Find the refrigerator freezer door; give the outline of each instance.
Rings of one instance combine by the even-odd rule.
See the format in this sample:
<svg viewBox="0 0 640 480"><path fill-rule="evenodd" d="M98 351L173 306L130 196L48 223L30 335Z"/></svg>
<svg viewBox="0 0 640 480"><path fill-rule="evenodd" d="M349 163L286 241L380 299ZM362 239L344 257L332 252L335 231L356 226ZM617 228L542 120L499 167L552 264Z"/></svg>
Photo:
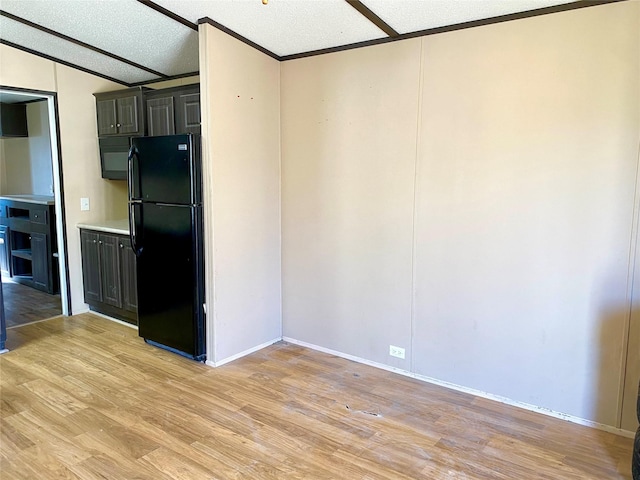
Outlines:
<svg viewBox="0 0 640 480"><path fill-rule="evenodd" d="M187 205L200 203L197 181L199 174L193 153L193 138L190 134L152 137L136 137L132 139L132 151L136 154L132 157L130 179L130 200L140 200L146 202L154 202Z"/></svg>
<svg viewBox="0 0 640 480"><path fill-rule="evenodd" d="M142 232L138 231L140 252L137 258L137 274L139 335L144 338L195 357L204 353L202 334L203 326L203 317L201 312L200 279L198 273L198 257L194 217L194 213L199 207L171 206L146 203L140 203L139 210L143 219Z"/></svg>

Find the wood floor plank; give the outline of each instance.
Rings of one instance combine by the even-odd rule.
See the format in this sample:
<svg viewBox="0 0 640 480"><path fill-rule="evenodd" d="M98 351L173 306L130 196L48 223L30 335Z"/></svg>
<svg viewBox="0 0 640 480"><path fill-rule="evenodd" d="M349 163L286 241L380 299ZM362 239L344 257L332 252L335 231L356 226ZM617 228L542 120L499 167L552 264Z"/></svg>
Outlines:
<svg viewBox="0 0 640 480"><path fill-rule="evenodd" d="M52 295L15 282L4 277L0 280L3 282L3 291L4 307L7 327L12 327L22 325L26 323L43 320L54 317L62 313L60 294Z"/></svg>
<svg viewBox="0 0 640 480"><path fill-rule="evenodd" d="M401 376L329 355L280 342L216 370L143 343L135 330L88 313L10 329L7 343L11 351L0 357L0 477L11 479L55 478L86 479L351 479L578 480L629 480L632 440Z"/></svg>

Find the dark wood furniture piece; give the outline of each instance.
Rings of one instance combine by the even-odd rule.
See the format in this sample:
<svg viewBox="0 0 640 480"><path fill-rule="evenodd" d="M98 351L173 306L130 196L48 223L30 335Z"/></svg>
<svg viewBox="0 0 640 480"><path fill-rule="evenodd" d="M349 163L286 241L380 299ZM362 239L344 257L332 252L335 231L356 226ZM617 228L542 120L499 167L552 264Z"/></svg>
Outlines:
<svg viewBox="0 0 640 480"><path fill-rule="evenodd" d="M10 276L10 261L9 238L9 230L7 226L0 225L0 274L7 276Z"/></svg>
<svg viewBox="0 0 640 480"><path fill-rule="evenodd" d="M156 136L189 133L200 134L200 84L194 84L164 89L155 90L140 87L110 92L94 94L96 101L97 120L102 178L117 180L127 180L127 157L131 136Z"/></svg>
<svg viewBox="0 0 640 480"><path fill-rule="evenodd" d="M0 199L0 268L15 281L51 294L59 293L59 270L57 254L57 247L55 209L52 202L48 203L23 201L16 199L9 199L5 198Z"/></svg>
<svg viewBox="0 0 640 480"><path fill-rule="evenodd" d="M114 317L132 324L137 325L137 294L135 256L132 250L128 236L86 229L80 229L84 298L92 310Z"/></svg>
<svg viewBox="0 0 640 480"><path fill-rule="evenodd" d="M126 135L131 136L142 135L144 131L143 111L142 110L143 100L142 96L144 91L142 87L137 87L119 91L94 94L96 101L98 136L100 137L112 135Z"/></svg>
<svg viewBox="0 0 640 480"><path fill-rule="evenodd" d="M147 127L146 134L150 136L181 134L189 133L200 134L200 91L199 84L145 92L145 110Z"/></svg>
<svg viewBox="0 0 640 480"><path fill-rule="evenodd" d="M16 104L0 103L0 137L28 137L28 131L27 124L26 105L24 104Z"/></svg>

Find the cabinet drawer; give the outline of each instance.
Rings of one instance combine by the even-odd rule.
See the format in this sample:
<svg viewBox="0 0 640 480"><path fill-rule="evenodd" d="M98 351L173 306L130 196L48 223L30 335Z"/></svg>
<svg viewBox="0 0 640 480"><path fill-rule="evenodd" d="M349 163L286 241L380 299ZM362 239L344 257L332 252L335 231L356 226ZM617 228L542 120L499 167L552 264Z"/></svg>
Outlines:
<svg viewBox="0 0 640 480"><path fill-rule="evenodd" d="M47 224L47 211L43 209L32 209L31 208L29 217L31 222L36 223L43 224Z"/></svg>

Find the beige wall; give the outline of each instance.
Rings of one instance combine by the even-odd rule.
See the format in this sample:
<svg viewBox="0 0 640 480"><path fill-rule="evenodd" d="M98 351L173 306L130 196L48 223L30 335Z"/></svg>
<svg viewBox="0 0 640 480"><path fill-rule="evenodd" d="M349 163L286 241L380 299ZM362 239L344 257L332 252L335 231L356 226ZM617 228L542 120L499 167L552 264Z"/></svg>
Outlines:
<svg viewBox="0 0 640 480"><path fill-rule="evenodd" d="M159 82L151 83L145 86L154 90L181 86L188 85L197 84L201 81L199 76L191 76L187 77Z"/></svg>
<svg viewBox="0 0 640 480"><path fill-rule="evenodd" d="M79 234L76 223L94 220L121 218L126 217L126 183L109 181L101 178L98 150L94 92L114 90L123 86L23 52L0 44L0 85L51 92L57 92L64 184L68 253L72 306L72 311L76 313L86 309L83 299ZM80 197L90 197L91 211L80 211Z"/></svg>
<svg viewBox="0 0 640 480"><path fill-rule="evenodd" d="M200 65L202 114L206 265L208 318L208 361L218 363L260 345L281 338L280 173L280 67L278 62L212 27L205 24L200 26Z"/></svg>
<svg viewBox="0 0 640 480"><path fill-rule="evenodd" d="M1 175L3 176L0 186L0 194L21 194L52 195L53 180L52 175L52 164L50 136L47 101L31 102L26 105L26 111L29 136L24 138L6 138L0 139L3 145L0 162L3 166Z"/></svg>
<svg viewBox="0 0 640 480"><path fill-rule="evenodd" d="M617 425L620 374L623 363L625 325L628 313L627 282L640 122L638 114L639 86L638 66L639 48L637 2L581 10L425 39L423 57L425 67L417 183L415 336L413 342L415 372L610 425ZM465 353L451 356L451 345Z"/></svg>
<svg viewBox="0 0 640 480"><path fill-rule="evenodd" d="M282 63L283 335L445 381L612 426L636 427L619 423L631 286L628 277L640 126L640 2L623 2ZM389 343L407 348L404 362L388 356Z"/></svg>
<svg viewBox="0 0 640 480"><path fill-rule="evenodd" d="M98 148L95 101L92 93L118 89L122 86L62 65L56 65L58 100L66 214L69 267L72 292L73 312L84 309L79 231L76 227L77 223L113 219L127 218L127 182L102 180ZM90 201L90 211L80 211L80 201L81 197L88 197Z"/></svg>
<svg viewBox="0 0 640 480"><path fill-rule="evenodd" d="M419 101L420 39L282 63L282 70L283 316L284 334L289 337L409 370L409 360L388 359L389 344L408 347L411 339L410 317L411 313L413 186L415 174L416 143L415 138Z"/></svg>
<svg viewBox="0 0 640 480"><path fill-rule="evenodd" d="M0 139L2 143L2 151L3 177L1 194L32 194L32 175L29 151L29 139L25 137L18 137L16 138L4 138Z"/></svg>
<svg viewBox="0 0 640 480"><path fill-rule="evenodd" d="M27 105L27 112L29 151L29 160L31 172L31 183L32 189L30 193L37 195L53 195L52 159L48 105L46 101L40 101L31 103Z"/></svg>

